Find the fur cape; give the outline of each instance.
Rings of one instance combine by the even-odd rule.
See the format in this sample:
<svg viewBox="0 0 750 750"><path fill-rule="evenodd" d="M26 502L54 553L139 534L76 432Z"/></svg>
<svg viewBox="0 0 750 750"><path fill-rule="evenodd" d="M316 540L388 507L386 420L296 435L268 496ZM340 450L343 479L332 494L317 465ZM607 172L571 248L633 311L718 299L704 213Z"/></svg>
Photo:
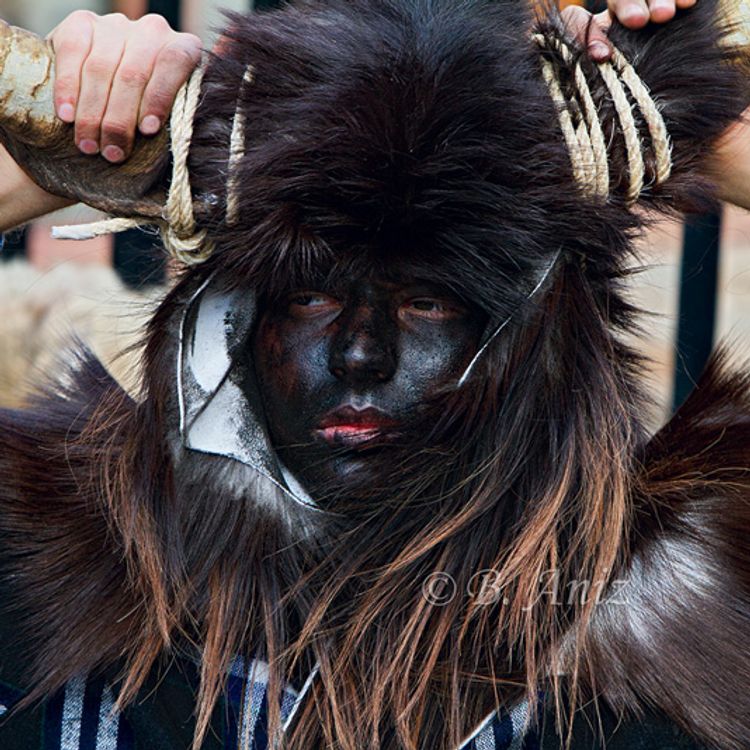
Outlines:
<svg viewBox="0 0 750 750"><path fill-rule="evenodd" d="M50 694L74 674L125 662L122 700L130 700L159 655L183 638L201 647L205 664L198 723L221 689L220 675L233 648L260 648L287 670L297 637L320 661L320 681L299 721L313 733L294 747L448 747L487 706L563 683L566 694L602 700L617 713L657 710L711 748L743 750L750 736L750 654L744 647L750 625L750 380L718 356L684 406L656 436L643 432L638 358L621 343L618 332L636 325L620 286L644 211L707 206L710 186L704 162L713 142L748 104L747 84L722 40L713 0L703 0L669 24L633 34L615 25L611 37L636 68L662 109L673 144L674 174L663 186L649 188L637 210L626 206L624 144L596 70L581 53L578 57L593 90L609 140L613 190L606 204L585 201L576 191L553 104L542 80L539 53L526 36L531 23L517 0L309 0L273 13L231 17L227 43L209 68L190 161L196 195L217 207L207 225L219 249L203 266L191 269L161 305L148 330L142 399L132 402L93 363L81 364L73 385L42 396L29 411L0 413L0 529L8 602L33 653L29 676L36 698ZM226 289L251 288L272 295L320 276L320 270L366 257L386 265L394 256L408 259L416 273L453 288L497 318L514 317L472 378L470 394L449 408L451 438L437 465L425 446L417 482L392 476L394 490L412 498L438 474L445 491L440 514L408 503L392 506L345 537L348 547L301 548L255 492L253 481L227 459L192 455L178 444L174 383L177 319L191 290L213 273ZM512 600L508 610L456 602L441 612L427 608L411 583L441 568L462 583L483 566L498 568ZM547 567L561 569L563 584L597 580L607 593L602 602L523 607ZM230 227L223 221L230 130L238 99L246 120L246 150L238 172L241 223ZM559 262L538 299L525 300L537 273L560 248ZM564 34L553 10L536 22L548 36ZM249 64L255 73L252 88L239 84ZM262 612L261 625L245 621L244 612ZM572 71L552 53L564 82ZM333 634L338 656L317 633ZM466 672L491 685L482 693ZM466 471L458 481L441 464Z"/></svg>

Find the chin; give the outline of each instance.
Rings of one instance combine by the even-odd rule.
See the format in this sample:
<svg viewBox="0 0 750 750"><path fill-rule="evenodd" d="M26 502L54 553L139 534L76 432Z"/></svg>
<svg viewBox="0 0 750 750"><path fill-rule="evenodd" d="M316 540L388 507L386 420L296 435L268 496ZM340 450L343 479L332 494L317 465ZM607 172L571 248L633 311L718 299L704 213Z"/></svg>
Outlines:
<svg viewBox="0 0 750 750"><path fill-rule="evenodd" d="M298 472L298 476L316 503L327 506L339 502L353 501L365 492L370 495L382 478L382 464L376 455L380 451L371 451L351 452L331 458L318 464L315 470L303 469Z"/></svg>

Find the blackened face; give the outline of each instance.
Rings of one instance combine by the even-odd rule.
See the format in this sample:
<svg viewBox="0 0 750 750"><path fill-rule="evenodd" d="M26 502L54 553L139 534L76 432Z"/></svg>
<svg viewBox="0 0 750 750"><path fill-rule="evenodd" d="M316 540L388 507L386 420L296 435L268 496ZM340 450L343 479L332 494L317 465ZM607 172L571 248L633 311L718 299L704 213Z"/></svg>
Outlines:
<svg viewBox="0 0 750 750"><path fill-rule="evenodd" d="M387 279L371 271L325 283L324 288L296 290L266 307L253 337L253 355L272 440L285 464L314 496L329 490L345 490L348 481L368 481L368 472L375 473L377 452L398 439L399 433L421 414L430 397L455 384L476 352L485 323L485 315L439 286L414 278L394 276L392 268Z"/></svg>

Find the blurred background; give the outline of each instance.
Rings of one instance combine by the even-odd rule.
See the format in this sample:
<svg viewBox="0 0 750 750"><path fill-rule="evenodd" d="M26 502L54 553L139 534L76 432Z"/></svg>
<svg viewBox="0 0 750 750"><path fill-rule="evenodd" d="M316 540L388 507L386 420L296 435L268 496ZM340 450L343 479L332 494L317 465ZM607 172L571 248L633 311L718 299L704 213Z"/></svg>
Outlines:
<svg viewBox="0 0 750 750"><path fill-rule="evenodd" d="M154 251L154 237L137 231L83 242L55 241L49 238L50 225L88 221L96 216L80 205L41 220L9 235L0 258L0 406L22 404L29 391L29 382L54 368L67 343L75 338L88 344L125 386L133 389L137 380L137 344L143 327L169 278L160 253ZM652 423L656 427L689 392L715 342L728 339L738 359L750 354L750 213L728 206L715 215L692 217L687 221L662 221L651 228L638 245L645 270L635 274L630 282L635 303L650 313L643 320L644 331L635 346L652 361L650 383L655 402ZM174 27L198 34L210 48L222 23L221 8L244 11L252 9L253 0L122 0L115 2L97 0L0 0L0 17L44 36L73 9L85 7L99 13L118 11L134 18L151 11L164 15ZM257 8L273 6L277 0L254 0ZM599 2L578 1L597 11Z"/></svg>

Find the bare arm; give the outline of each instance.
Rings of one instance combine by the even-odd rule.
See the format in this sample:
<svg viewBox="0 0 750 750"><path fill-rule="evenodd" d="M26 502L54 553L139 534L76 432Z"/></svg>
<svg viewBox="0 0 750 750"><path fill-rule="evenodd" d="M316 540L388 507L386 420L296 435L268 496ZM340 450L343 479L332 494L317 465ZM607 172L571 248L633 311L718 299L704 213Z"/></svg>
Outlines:
<svg viewBox="0 0 750 750"><path fill-rule="evenodd" d="M0 232L4 232L40 216L70 205L72 201L46 192L36 185L15 162L4 147L0 145Z"/></svg>

